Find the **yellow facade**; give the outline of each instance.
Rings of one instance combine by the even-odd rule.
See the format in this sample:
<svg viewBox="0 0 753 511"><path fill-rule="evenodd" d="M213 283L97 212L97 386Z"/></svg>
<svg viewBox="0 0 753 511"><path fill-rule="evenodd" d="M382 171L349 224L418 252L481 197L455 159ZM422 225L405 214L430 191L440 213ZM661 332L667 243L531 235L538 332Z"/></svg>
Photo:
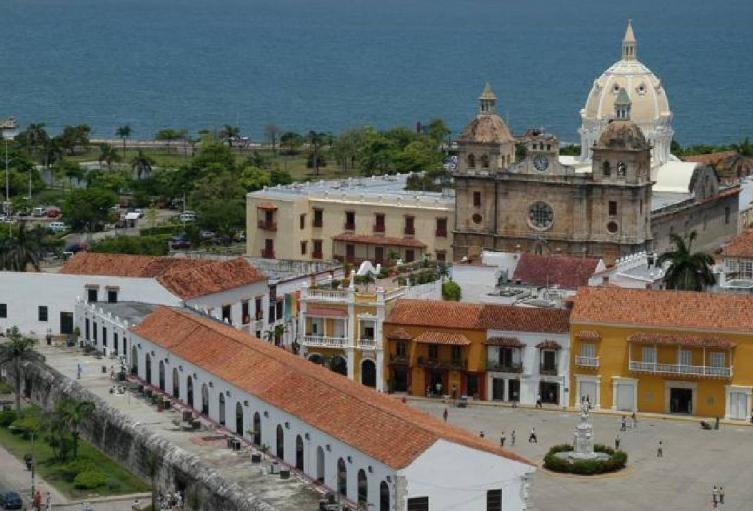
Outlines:
<svg viewBox="0 0 753 511"><path fill-rule="evenodd" d="M659 413L674 413L745 420L750 418L753 377L753 334L727 333L716 330L699 330L667 329L620 326L605 324L574 324L571 328L571 406L576 406L581 398L588 395L592 405L597 405L602 409Z"/></svg>

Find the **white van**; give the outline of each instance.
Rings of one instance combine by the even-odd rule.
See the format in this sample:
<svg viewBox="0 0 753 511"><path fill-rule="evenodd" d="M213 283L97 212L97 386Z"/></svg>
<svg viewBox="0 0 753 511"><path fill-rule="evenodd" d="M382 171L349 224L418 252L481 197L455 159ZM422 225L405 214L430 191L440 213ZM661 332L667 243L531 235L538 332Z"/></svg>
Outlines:
<svg viewBox="0 0 753 511"><path fill-rule="evenodd" d="M192 211L184 211L180 216L180 221L183 222L192 222L196 220L196 214Z"/></svg>
<svg viewBox="0 0 753 511"><path fill-rule="evenodd" d="M56 233L63 232L67 230L68 230L68 226L63 222L50 222L52 223L48 224L48 229Z"/></svg>

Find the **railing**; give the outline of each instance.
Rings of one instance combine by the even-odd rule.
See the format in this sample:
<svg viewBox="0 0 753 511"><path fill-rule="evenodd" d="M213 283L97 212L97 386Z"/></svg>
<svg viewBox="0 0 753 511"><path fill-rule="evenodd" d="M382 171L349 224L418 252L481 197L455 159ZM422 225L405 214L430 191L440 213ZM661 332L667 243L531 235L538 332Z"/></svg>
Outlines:
<svg viewBox="0 0 753 511"><path fill-rule="evenodd" d="M304 335L302 345L309 347L319 347L340 348L345 348L348 344L348 338L344 337L334 337L314 335Z"/></svg>
<svg viewBox="0 0 753 511"><path fill-rule="evenodd" d="M575 365L583 367L599 367L599 357L577 356L575 358Z"/></svg>
<svg viewBox="0 0 753 511"><path fill-rule="evenodd" d="M384 233L385 231L385 225L383 224L374 224L373 228L373 232L378 233Z"/></svg>
<svg viewBox="0 0 753 511"><path fill-rule="evenodd" d="M258 228L269 231L276 231L277 227L276 222L260 219L257 224Z"/></svg>
<svg viewBox="0 0 753 511"><path fill-rule="evenodd" d="M511 373L520 373L524 370L521 363L516 364L512 364L500 363L499 361L487 360L487 370L490 371L502 372Z"/></svg>
<svg viewBox="0 0 753 511"><path fill-rule="evenodd" d="M453 369L466 370L468 365L467 363L467 359L456 359L444 360L429 358L427 358L420 356L417 361L418 365L422 367L434 369Z"/></svg>
<svg viewBox="0 0 753 511"><path fill-rule="evenodd" d="M275 255L274 250L261 249L261 256L262 258L273 259L275 258Z"/></svg>
<svg viewBox="0 0 753 511"><path fill-rule="evenodd" d="M704 376L713 377L729 378L733 375L732 367L700 366L677 364L670 364L651 362L629 361L629 370L637 372L671 374L688 375L706 377Z"/></svg>
<svg viewBox="0 0 753 511"><path fill-rule="evenodd" d="M436 229L435 234L436 237L447 237L447 230L445 229Z"/></svg>
<svg viewBox="0 0 753 511"><path fill-rule="evenodd" d="M307 298L325 301L331 301L342 302L347 300L349 291L347 290L319 289L308 289L305 293L304 298Z"/></svg>
<svg viewBox="0 0 753 511"><path fill-rule="evenodd" d="M539 374L544 375L555 376L559 373L557 367L552 368L548 368L543 366L540 366L539 370Z"/></svg>
<svg viewBox="0 0 753 511"><path fill-rule="evenodd" d="M409 365L409 359L407 355L391 354L389 358L389 362L390 364L399 365Z"/></svg>
<svg viewBox="0 0 753 511"><path fill-rule="evenodd" d="M367 349L372 350L376 349L376 342L374 339L364 338L360 338L362 339L358 339L358 343L357 346L362 349Z"/></svg>

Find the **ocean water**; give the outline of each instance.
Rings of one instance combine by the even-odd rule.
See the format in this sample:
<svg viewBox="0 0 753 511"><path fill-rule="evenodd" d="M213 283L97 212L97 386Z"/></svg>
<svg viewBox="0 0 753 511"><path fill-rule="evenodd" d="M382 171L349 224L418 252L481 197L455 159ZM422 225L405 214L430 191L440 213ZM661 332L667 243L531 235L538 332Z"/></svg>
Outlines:
<svg viewBox="0 0 753 511"><path fill-rule="evenodd" d="M265 124L273 123L284 129L338 131L355 126L414 126L417 121L440 117L457 131L474 115L484 80L490 80L499 98L499 109L516 133L530 127L543 127L566 141L578 141L579 113L593 80L618 58L627 18L632 18L638 43L638 57L663 79L675 117L676 139L682 143L728 143L753 134L753 29L753 0L734 0L382 0L3 0L0 4L0 117L15 114L21 123L44 122L55 132L65 124L89 123L97 136L110 137L118 125L131 124L136 137L150 137L160 128L213 129L226 123L239 125L245 134L261 138Z"/></svg>

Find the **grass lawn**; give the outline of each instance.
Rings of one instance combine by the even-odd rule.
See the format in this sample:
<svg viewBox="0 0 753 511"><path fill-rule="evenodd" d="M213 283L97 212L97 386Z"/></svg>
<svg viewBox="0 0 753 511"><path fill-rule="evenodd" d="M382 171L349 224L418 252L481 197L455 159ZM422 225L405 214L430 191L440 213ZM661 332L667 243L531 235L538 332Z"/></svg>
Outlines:
<svg viewBox="0 0 753 511"><path fill-rule="evenodd" d="M108 480L107 484L94 490L81 490L74 488L73 482L64 476L60 464L53 460L53 451L44 440L35 439L34 448L34 454L37 461L37 473L48 483L70 498L77 499L86 497L118 495L148 492L151 488L144 481L124 468L82 439L79 448L79 459L89 460L101 471L107 475ZM22 461L25 454L31 452L31 440L24 440L21 435L15 435L5 428L0 428L0 444L13 455Z"/></svg>

